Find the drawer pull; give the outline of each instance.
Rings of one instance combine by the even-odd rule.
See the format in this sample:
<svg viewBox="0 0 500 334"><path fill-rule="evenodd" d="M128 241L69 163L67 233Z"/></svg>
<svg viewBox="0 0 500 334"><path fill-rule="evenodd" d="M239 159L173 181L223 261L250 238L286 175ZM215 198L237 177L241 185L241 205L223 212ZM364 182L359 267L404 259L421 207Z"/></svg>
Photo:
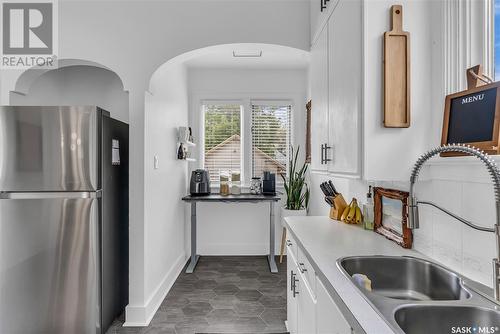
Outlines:
<svg viewBox="0 0 500 334"><path fill-rule="evenodd" d="M296 289L297 288L296 284L298 281L298 279L294 278L293 279L293 295L294 299L299 293Z"/></svg>
<svg viewBox="0 0 500 334"><path fill-rule="evenodd" d="M292 246L292 244L290 240L287 240L286 243L287 246Z"/></svg>
<svg viewBox="0 0 500 334"><path fill-rule="evenodd" d="M307 268L306 268L304 263L299 263L299 268L302 274L303 273L307 271Z"/></svg>

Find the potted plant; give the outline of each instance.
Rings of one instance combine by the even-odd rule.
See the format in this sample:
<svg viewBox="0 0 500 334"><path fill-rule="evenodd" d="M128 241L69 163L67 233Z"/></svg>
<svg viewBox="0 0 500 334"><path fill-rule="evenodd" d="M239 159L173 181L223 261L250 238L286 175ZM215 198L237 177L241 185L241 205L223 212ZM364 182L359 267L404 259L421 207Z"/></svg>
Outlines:
<svg viewBox="0 0 500 334"><path fill-rule="evenodd" d="M294 149L291 147L288 175L282 174L281 175L283 179L286 196L286 200L285 205L282 209L282 218L293 216L306 216L310 197L310 192L306 180L306 175L308 164L305 162L299 170L297 170L297 163L299 151L299 146L294 156ZM282 263L283 259L286 235L286 229L282 220L283 227L282 232L279 263Z"/></svg>
<svg viewBox="0 0 500 334"><path fill-rule="evenodd" d="M310 193L306 180L306 173L308 168L308 164L304 162L301 168L298 170L298 162L299 146L295 153L293 147L291 147L291 157L289 161L289 168L288 175L282 174L281 175L283 179L286 196L286 202L282 212L282 217L295 216L303 216L307 215Z"/></svg>

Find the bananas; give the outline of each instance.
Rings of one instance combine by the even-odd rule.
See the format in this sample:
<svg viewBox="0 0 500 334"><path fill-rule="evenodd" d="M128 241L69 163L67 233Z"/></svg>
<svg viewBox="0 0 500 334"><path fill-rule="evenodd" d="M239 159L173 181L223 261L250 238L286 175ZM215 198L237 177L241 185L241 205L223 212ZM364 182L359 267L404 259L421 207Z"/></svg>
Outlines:
<svg viewBox="0 0 500 334"><path fill-rule="evenodd" d="M363 220L363 216L357 202L356 198L353 198L349 205L343 210L341 217L341 221L342 221L349 224L361 224Z"/></svg>

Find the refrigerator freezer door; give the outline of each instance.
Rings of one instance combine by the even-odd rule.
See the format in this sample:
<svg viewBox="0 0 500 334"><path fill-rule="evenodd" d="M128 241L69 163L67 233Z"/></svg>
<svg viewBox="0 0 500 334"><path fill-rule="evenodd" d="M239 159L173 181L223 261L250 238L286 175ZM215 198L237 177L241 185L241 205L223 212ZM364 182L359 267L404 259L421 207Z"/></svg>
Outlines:
<svg viewBox="0 0 500 334"><path fill-rule="evenodd" d="M37 333L93 333L100 333L100 281L99 215L101 200L92 195L67 198L48 197L36 198L38 194L26 195L20 198L13 195L11 199L0 199L0 333L26 334Z"/></svg>
<svg viewBox="0 0 500 334"><path fill-rule="evenodd" d="M92 191L100 189L100 164L101 110L95 107L49 107L27 106L0 106L0 191Z"/></svg>

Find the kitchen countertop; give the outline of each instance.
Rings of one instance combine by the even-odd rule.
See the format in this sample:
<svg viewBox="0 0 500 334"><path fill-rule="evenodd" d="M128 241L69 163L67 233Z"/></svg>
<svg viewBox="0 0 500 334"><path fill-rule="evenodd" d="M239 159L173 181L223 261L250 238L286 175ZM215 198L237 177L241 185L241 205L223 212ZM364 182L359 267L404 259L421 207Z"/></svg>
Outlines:
<svg viewBox="0 0 500 334"><path fill-rule="evenodd" d="M285 224L297 243L302 248L318 275L323 276L329 281L336 294L341 298L343 302L364 332L380 334L389 333L394 334L393 330L364 297L362 293L339 269L336 262L339 258L347 256L373 255L412 256L422 258L427 257L413 250L405 249L375 232L364 230L361 226L351 225L336 221L324 216L308 216L306 217L285 217Z"/></svg>

